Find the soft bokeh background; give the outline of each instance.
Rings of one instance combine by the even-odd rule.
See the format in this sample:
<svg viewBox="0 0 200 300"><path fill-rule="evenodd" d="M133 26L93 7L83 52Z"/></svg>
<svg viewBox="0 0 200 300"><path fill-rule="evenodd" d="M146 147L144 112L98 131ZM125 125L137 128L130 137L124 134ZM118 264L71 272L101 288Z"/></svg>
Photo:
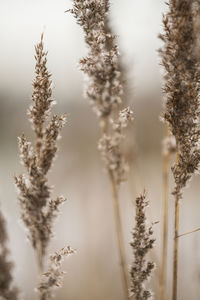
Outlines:
<svg viewBox="0 0 200 300"><path fill-rule="evenodd" d="M1 208L7 218L12 258L15 262L15 281L23 292L24 299L32 300L36 298L34 288L37 282L37 271L34 254L27 240L23 226L19 220L19 210L15 188L13 182L13 175L23 171L18 159L17 138L23 131L29 138L33 137L26 114L32 90L31 84L34 74L34 44L39 41L41 32L45 32L45 46L49 50L48 65L53 75L54 97L58 103L54 110L68 113L68 124L63 131L59 154L49 177L50 183L55 186L53 196L64 194L68 199L55 226L55 237L49 248L49 254L68 244L77 250L77 254L66 260L63 267L67 272L64 281L64 287L56 293L57 300L119 300L123 299L119 268L119 263L115 233L110 188L97 148L97 143L99 135L98 122L87 102L83 97L83 77L78 68L78 60L88 52L84 45L83 33L71 15L63 12L72 6L70 0L17 0L0 0L0 38L1 42L0 55L0 195ZM134 110L134 123L126 144L131 145L134 139L134 149L128 149L131 166L129 182L122 186L120 202L128 265L132 260L129 242L131 238L131 230L134 223L134 198L146 187L150 201L149 220L161 222L154 227L157 241L152 257L158 264L151 283L152 288L157 294L159 283L159 270L162 218L162 167L161 146L163 126L159 120L162 107L161 84L161 73L157 51L161 44L156 35L162 30L162 14L166 8L163 0L124 0L111 0L111 23L114 31L117 35L123 62L126 69L128 98ZM179 299L185 300L190 299L198 300L200 293L200 233L196 233L180 239L179 288ZM199 177L196 177L185 191L184 199L181 206L180 223L180 232L184 232L200 225ZM173 208L173 199L170 195L170 219L168 277L168 299L170 299L171 288Z"/></svg>

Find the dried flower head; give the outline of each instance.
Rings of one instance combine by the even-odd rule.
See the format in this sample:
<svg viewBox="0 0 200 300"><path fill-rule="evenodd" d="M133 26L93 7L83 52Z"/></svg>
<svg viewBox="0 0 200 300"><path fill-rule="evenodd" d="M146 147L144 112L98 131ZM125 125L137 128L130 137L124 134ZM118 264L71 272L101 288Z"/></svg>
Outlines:
<svg viewBox="0 0 200 300"><path fill-rule="evenodd" d="M15 300L19 299L19 293L17 288L13 286L13 276L12 278L13 262L9 261L8 257L10 253L9 249L7 248L7 244L8 238L6 228L6 222L0 210L0 299L5 300Z"/></svg>
<svg viewBox="0 0 200 300"><path fill-rule="evenodd" d="M54 254L54 255L50 256L50 261L48 271L42 275L41 282L39 283L38 290L40 296L40 300L48 300L54 298L54 290L61 287L62 286L62 282L63 276L65 272L61 271L62 260L63 261L65 257L75 253L75 249L74 251L70 246L67 246Z"/></svg>
<svg viewBox="0 0 200 300"><path fill-rule="evenodd" d="M112 172L116 183L119 184L123 181L126 180L127 171L128 169L128 165L123 155L121 147L122 141L124 137L123 133L123 129L127 127L129 122L133 120L133 114L129 107L119 112L118 120L114 122L112 122L112 135L110 135L104 134L100 140L99 142L99 146L98 147L102 155L102 157L105 163L106 169Z"/></svg>
<svg viewBox="0 0 200 300"><path fill-rule="evenodd" d="M43 260L49 240L52 234L52 223L58 211L59 206L65 201L64 197L59 197L55 200L50 200L51 189L48 184L46 175L51 167L57 151L57 142L60 132L66 121L65 115L61 116L54 115L50 121L49 117L53 101L51 97L52 93L51 86L51 75L47 69L47 52L44 52L43 47L43 36L42 34L40 43L35 47L36 53L35 57L36 63L35 72L36 76L33 83L33 91L32 98L33 104L28 111L29 119L33 125L33 129L36 137L35 149L23 134L19 139L20 158L27 171L27 175L20 175L15 177L16 185L19 191L19 199L21 210L21 217L29 232L28 236L33 246L37 253L40 267L43 265Z"/></svg>
<svg viewBox="0 0 200 300"><path fill-rule="evenodd" d="M115 180L117 184L125 180L128 167L121 149L121 143L123 138L122 131L123 128L127 127L128 121L132 120L132 111L128 108L119 111L119 106L114 104L121 104L122 100L122 93L123 87L118 50L115 41L115 37L112 33L108 18L109 6L109 0L89 0L85 1L81 0L73 0L73 9L68 10L75 16L79 25L83 28L85 35L85 40L89 50L88 57L81 59L81 68L86 75L88 76L89 80L87 91L87 97L91 100L97 114L100 118L100 125L102 129L102 136L99 142L99 148L106 165L107 170L113 173L112 176ZM119 112L117 119L115 118L116 112Z"/></svg>
<svg viewBox="0 0 200 300"><path fill-rule="evenodd" d="M195 24L198 16L197 11L199 4L195 6L198 1L178 0L171 0L169 3L169 12L163 17L164 33L159 37L164 41L164 46L161 51L162 61L165 71L165 83L164 87L165 101L164 119L169 125L170 130L175 137L179 158L173 169L176 186L173 193L181 197L182 189L191 177L194 172L198 170L200 159L200 146L199 142L200 136L199 120L200 114L199 106L200 76L200 61L197 55L197 33Z"/></svg>
<svg viewBox="0 0 200 300"><path fill-rule="evenodd" d="M109 8L109 0L73 0L73 9L69 10L75 17L79 25L83 28L85 35L85 41L89 49L88 56L80 60L81 70L88 76L88 82L86 94L93 106L95 111L99 117L104 117L109 115L116 104L120 104L123 91L120 76L120 72L118 62L118 58L119 54L118 49L114 42L115 36L106 30L107 22L107 16Z"/></svg>
<svg viewBox="0 0 200 300"><path fill-rule="evenodd" d="M133 296L135 300L145 300L151 298L151 291L147 290L144 284L146 280L150 278L153 268L154 270L155 264L152 262L147 260L146 256L153 247L155 240L156 239L152 238L153 232L152 225L147 229L146 220L145 209L148 205L148 201L146 201L146 195L144 191L144 194L140 196L136 199L136 212L135 221L136 223L132 233L133 239L130 245L133 249L134 261L132 265L130 273L131 277L131 287L130 291Z"/></svg>

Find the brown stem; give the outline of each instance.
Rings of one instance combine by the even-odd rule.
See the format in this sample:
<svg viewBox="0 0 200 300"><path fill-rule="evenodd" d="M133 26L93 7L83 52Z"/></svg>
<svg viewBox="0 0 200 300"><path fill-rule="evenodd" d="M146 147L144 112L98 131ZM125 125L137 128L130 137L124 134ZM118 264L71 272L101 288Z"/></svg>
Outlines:
<svg viewBox="0 0 200 300"><path fill-rule="evenodd" d="M119 202L119 198L118 189L114 179L113 173L109 171L109 175L112 189L113 200L113 204L115 221L116 230L118 245L118 247L120 262L121 273L124 291L125 295L126 295L126 299L129 299L129 295L128 288L129 287L128 282L128 278L126 270L125 251L124 246L124 242L123 237L121 220L120 213Z"/></svg>
<svg viewBox="0 0 200 300"><path fill-rule="evenodd" d="M43 260L42 249L41 244L38 240L36 252L38 267L39 276L40 275L42 275L43 271Z"/></svg>
<svg viewBox="0 0 200 300"><path fill-rule="evenodd" d="M164 300L166 296L166 282L167 262L167 248L168 242L167 244L168 236L168 201L169 181L169 170L170 156L170 152L168 151L164 151L163 156L163 168L162 172L163 182L163 226L162 235L163 239L162 244L162 258L161 265L160 286L160 300ZM166 126L165 138L169 136L169 131L167 125Z"/></svg>
<svg viewBox="0 0 200 300"><path fill-rule="evenodd" d="M123 237L121 220L119 203L119 199L118 186L115 180L113 172L110 170L108 170L110 183L112 191L113 206L115 222L116 232L118 245L118 249L120 262L120 266L122 282L125 296L126 300L130 299L129 296L129 290L128 277L126 267L125 250L124 245L124 241ZM102 121L102 134L107 134L108 132L108 121L105 117Z"/></svg>
<svg viewBox="0 0 200 300"><path fill-rule="evenodd" d="M177 300L177 291L178 273L178 241L179 239L177 238L179 234L179 199L180 201L179 195L176 195L175 198L175 214L174 231L174 249L173 266L173 300ZM176 163L178 163L179 158L178 151L176 154Z"/></svg>
<svg viewBox="0 0 200 300"><path fill-rule="evenodd" d="M42 273L43 275L43 260L42 249L41 244L42 243L38 242L36 252L37 261L38 265L38 278L40 284ZM43 300L43 296L41 294L40 290L38 290L38 300Z"/></svg>

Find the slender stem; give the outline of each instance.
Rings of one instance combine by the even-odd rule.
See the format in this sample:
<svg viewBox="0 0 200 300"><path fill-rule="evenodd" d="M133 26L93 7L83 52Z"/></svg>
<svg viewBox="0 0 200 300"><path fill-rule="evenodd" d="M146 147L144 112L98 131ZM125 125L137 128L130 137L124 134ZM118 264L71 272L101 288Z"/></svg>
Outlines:
<svg viewBox="0 0 200 300"><path fill-rule="evenodd" d="M38 266L38 270L39 276L42 275L43 271L43 260L42 249L40 241L38 241L37 246L36 253Z"/></svg>
<svg viewBox="0 0 200 300"><path fill-rule="evenodd" d="M116 232L118 245L118 249L120 262L120 266L122 282L125 296L126 300L130 299L129 296L129 284L126 266L125 252L123 235L122 230L122 226L120 213L119 200L118 186L115 180L113 172L110 170L108 170L110 183L112 192L113 206L115 222ZM104 134L108 133L108 122L107 118L102 120L102 134Z"/></svg>
<svg viewBox="0 0 200 300"><path fill-rule="evenodd" d="M43 262L42 249L40 241L38 241L36 252L36 256L38 265L38 278L39 282L41 281L41 277L43 273ZM38 300L43 300L43 298L39 289L38 294Z"/></svg>
<svg viewBox="0 0 200 300"><path fill-rule="evenodd" d="M177 236L177 238L190 234L195 232L200 231L200 227L196 228L190 231L184 233Z"/></svg>
<svg viewBox="0 0 200 300"><path fill-rule="evenodd" d="M164 151L163 156L163 168L162 172L163 182L163 226L162 235L163 239L162 244L162 258L161 265L160 286L160 298L161 300L165 300L166 294L166 282L167 262L167 250L168 242L167 244L168 236L168 201L169 181L169 170L170 156L170 152L168 151ZM166 127L165 137L169 137L169 132L167 124Z"/></svg>
<svg viewBox="0 0 200 300"><path fill-rule="evenodd" d="M178 241L179 239L177 238L179 234L179 196L180 195L176 195L175 198L175 214L174 231L174 249L173 266L173 300L177 300L177 291L178 273ZM176 163L178 163L179 158L178 151L176 154Z"/></svg>
<svg viewBox="0 0 200 300"><path fill-rule="evenodd" d="M126 299L129 299L129 295L128 288L129 288L128 279L126 268L125 253L124 245L124 241L123 237L121 220L120 213L119 202L119 198L118 189L114 179L113 173L111 172L109 172L109 176L111 184L112 189L113 201L113 205L115 221L116 231L118 244L118 248L120 261L120 265L122 281L125 295L126 295Z"/></svg>

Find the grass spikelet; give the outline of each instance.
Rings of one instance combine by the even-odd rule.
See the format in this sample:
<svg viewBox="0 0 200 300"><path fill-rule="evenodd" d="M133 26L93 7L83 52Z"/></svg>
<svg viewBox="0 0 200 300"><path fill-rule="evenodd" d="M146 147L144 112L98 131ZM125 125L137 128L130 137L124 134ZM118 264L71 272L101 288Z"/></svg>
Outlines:
<svg viewBox="0 0 200 300"><path fill-rule="evenodd" d="M65 114L61 116L55 115L49 120L51 109L53 103L51 85L51 75L47 69L47 52L44 51L43 38L42 34L41 40L35 48L35 57L36 61L35 72L35 78L33 84L33 91L32 98L33 104L28 111L28 115L35 133L35 148L27 139L23 133L19 140L20 157L22 163L26 169L27 175L20 175L15 177L16 185L19 191L19 201L21 209L21 217L29 233L28 237L32 245L36 252L40 271L43 269L44 258L49 241L52 234L52 223L56 216L60 206L66 199L61 196L52 201L51 196L51 189L48 184L47 174L51 167L57 150L57 140L66 120Z"/></svg>
<svg viewBox="0 0 200 300"><path fill-rule="evenodd" d="M109 9L109 0L91 1L83 1L73 0L73 9L69 10L75 17L79 25L83 28L85 35L85 41L89 50L88 56L80 60L81 70L88 76L88 84L86 88L86 95L89 99L97 115L101 118L110 115L114 106L121 103L121 96L123 92L122 85L120 79L120 73L118 63L118 48L113 41L115 37L109 32L106 31L105 27L107 23L107 17Z"/></svg>
<svg viewBox="0 0 200 300"><path fill-rule="evenodd" d="M145 209L148 205L148 201L146 200L146 196L145 192L136 199L136 207L135 226L132 233L133 239L131 243L132 248L134 257L134 261L132 265L130 273L131 277L131 286L130 291L135 300L145 300L151 298L152 295L150 290L146 290L144 282L151 277L152 270L154 269L155 265L153 262L147 260L147 255L154 245L155 240L156 239L152 238L153 232L152 225L148 228L146 224L147 217L146 219Z"/></svg>
<svg viewBox="0 0 200 300"><path fill-rule="evenodd" d="M62 280L65 272L61 271L62 261L63 263L64 258L70 255L75 253L75 249L74 251L70 246L66 246L59 251L55 253L56 254L50 256L50 259L48 271L42 275L40 283L39 283L37 291L38 291L40 300L46 300L54 298L54 291L58 288L62 287Z"/></svg>

